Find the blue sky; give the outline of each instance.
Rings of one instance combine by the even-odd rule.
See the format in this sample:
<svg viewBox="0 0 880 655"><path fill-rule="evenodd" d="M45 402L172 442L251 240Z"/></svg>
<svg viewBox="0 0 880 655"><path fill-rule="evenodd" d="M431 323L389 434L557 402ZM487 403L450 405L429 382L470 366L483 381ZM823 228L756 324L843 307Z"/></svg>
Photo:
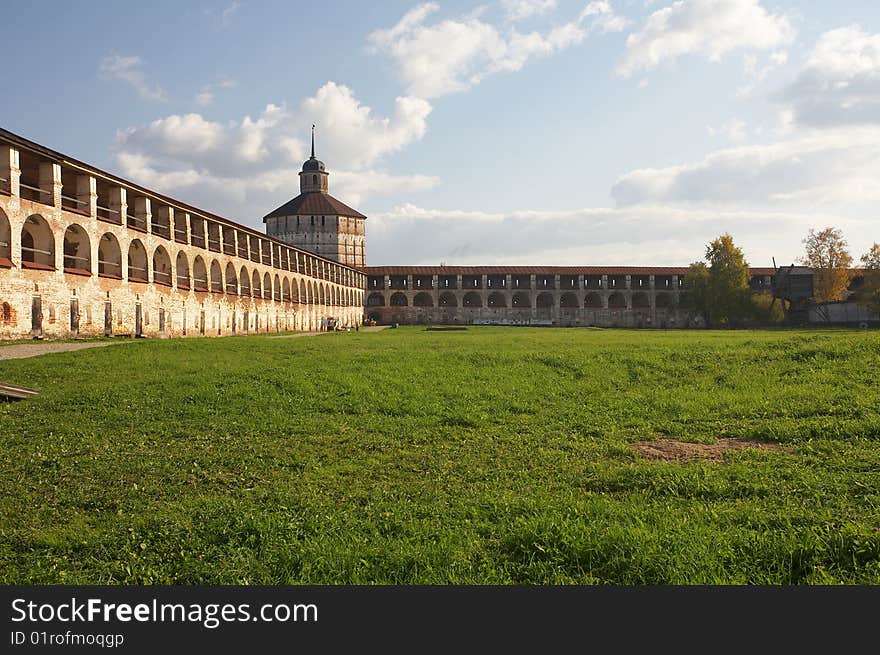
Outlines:
<svg viewBox="0 0 880 655"><path fill-rule="evenodd" d="M493 2L283 2L228 0L215 3L154 2L18 3L3 10L12 29L4 45L12 55L14 88L0 113L0 125L27 138L206 209L257 227L262 216L295 195L311 122L318 123L318 154L328 165L332 194L368 215L367 240L369 264L596 264L683 265L700 258L707 241L729 230L755 267L795 260L808 229L841 226L857 257L880 237L880 5L870 1L658 0L497 0Z"/></svg>

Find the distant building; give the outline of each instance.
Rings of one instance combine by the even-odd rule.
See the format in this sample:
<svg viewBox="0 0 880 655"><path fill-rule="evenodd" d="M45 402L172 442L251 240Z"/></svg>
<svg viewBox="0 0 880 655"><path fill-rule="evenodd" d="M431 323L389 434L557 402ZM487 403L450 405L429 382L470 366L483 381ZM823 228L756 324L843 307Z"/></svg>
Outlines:
<svg viewBox="0 0 880 655"><path fill-rule="evenodd" d="M701 318L684 309L687 296L682 282L688 269L684 267L515 266L385 266L363 268L367 276L365 316L378 322L409 324L477 324L681 328L702 326ZM751 287L757 291L770 291L775 269L751 268Z"/></svg>

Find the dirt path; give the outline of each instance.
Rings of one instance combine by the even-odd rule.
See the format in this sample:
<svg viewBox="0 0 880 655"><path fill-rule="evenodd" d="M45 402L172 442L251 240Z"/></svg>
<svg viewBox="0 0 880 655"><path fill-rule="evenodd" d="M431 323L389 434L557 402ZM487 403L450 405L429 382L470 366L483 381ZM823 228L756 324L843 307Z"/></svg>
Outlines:
<svg viewBox="0 0 880 655"><path fill-rule="evenodd" d="M0 347L0 360L28 358L45 354L80 350L90 348L117 345L123 341L112 342L106 341L99 342L85 342L77 343L53 342L20 344Z"/></svg>
<svg viewBox="0 0 880 655"><path fill-rule="evenodd" d="M0 360L28 358L45 354L80 350L90 348L116 345L127 341L97 341L95 342L43 342L19 344L0 347ZM290 335L275 336L270 338L278 339L303 337L329 334L329 332L303 332ZM361 332L377 332L389 327L387 326L362 327Z"/></svg>

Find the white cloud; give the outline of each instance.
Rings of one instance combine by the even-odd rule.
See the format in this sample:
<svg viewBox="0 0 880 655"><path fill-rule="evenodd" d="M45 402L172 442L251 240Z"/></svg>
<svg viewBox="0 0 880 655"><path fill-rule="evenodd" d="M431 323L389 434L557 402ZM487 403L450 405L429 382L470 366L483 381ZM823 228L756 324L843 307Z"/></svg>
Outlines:
<svg viewBox="0 0 880 655"><path fill-rule="evenodd" d="M317 154L327 162L331 175L331 191L349 203L356 204L373 195L422 190L439 184L438 178L422 175L397 176L376 168L385 157L424 136L431 107L427 101L410 97L397 97L393 114L387 117L375 116L370 108L360 103L349 88L329 82L294 107L270 104L256 117L246 116L239 121L222 123L209 120L196 113L166 116L147 125L122 131L118 135L118 162L124 174L135 181L170 194L186 191L188 202L233 218L253 221L299 193L298 173L308 154L309 127L314 123L318 124Z"/></svg>
<svg viewBox="0 0 880 655"><path fill-rule="evenodd" d="M222 124L205 120L201 115L193 113L184 115L173 115L157 120L142 128L131 129L120 133L117 138L123 145L141 150L149 150L152 154L170 158L180 158L207 153L217 152L227 141L227 130Z"/></svg>
<svg viewBox="0 0 880 655"><path fill-rule="evenodd" d="M441 262L451 265L611 265L683 266L701 258L709 241L727 231L731 232L753 266L769 266L774 255L779 263L793 261L801 252L801 240L811 226L833 224L853 232L865 228L856 221L832 214L755 211L729 211L663 206L649 206L625 208L589 208L567 211L542 211L492 212L428 209L405 203L389 212L371 215L368 225L368 252L371 265L437 265Z"/></svg>
<svg viewBox="0 0 880 655"><path fill-rule="evenodd" d="M746 122L735 118L728 122L717 128L710 126L706 129L711 137L719 136L724 136L732 142L737 143L744 141L747 137Z"/></svg>
<svg viewBox="0 0 880 655"><path fill-rule="evenodd" d="M788 52L781 50L770 54L765 63L762 66L757 55L750 53L746 54L743 59L743 71L745 79L745 83L738 88L737 93L738 97L749 97L757 86L765 81L771 73L778 68L786 64L788 60Z"/></svg>
<svg viewBox="0 0 880 655"><path fill-rule="evenodd" d="M701 204L734 207L759 207L776 206L797 207L826 206L861 208L880 200L880 188L876 183L880 170L880 128L842 128L797 134L789 139L770 144L745 146L716 151L698 162L661 168L647 168L633 171L621 177L612 188L612 195L620 207L644 203Z"/></svg>
<svg viewBox="0 0 880 655"><path fill-rule="evenodd" d="M372 32L368 37L369 52L388 55L394 62L411 95L428 98L464 91L477 84L487 75L498 72L519 70L532 57L549 55L582 42L590 31L615 31L623 28L622 20L614 15L607 1L590 3L578 18L545 31L523 33L514 28L504 30L482 20L480 11L430 24L425 21L440 8L434 3L422 4L409 11L391 28Z"/></svg>
<svg viewBox="0 0 880 655"><path fill-rule="evenodd" d="M207 84L201 88L194 98L197 105L204 107L210 105L213 101L215 97L215 89L230 89L236 87L236 83L233 79L225 78L214 84Z"/></svg>
<svg viewBox="0 0 880 655"><path fill-rule="evenodd" d="M114 54L103 58L100 63L99 68L100 73L106 78L123 80L134 88L140 97L146 100L157 101L166 99L164 91L157 85L152 86L147 83L145 73L139 69L143 62L139 56L123 56Z"/></svg>
<svg viewBox="0 0 880 655"><path fill-rule="evenodd" d="M544 14L555 9L557 5L557 0L502 0L502 5L506 14L507 21L520 21Z"/></svg>
<svg viewBox="0 0 880 655"><path fill-rule="evenodd" d="M647 18L639 31L629 35L625 52L617 68L619 75L628 76L640 70L652 69L666 61L672 61L684 55L697 54L718 62L725 54L737 49L764 50L777 49L794 41L795 31L788 16L781 14L771 14L756 0L678 0L670 5L654 12Z"/></svg>
<svg viewBox="0 0 880 655"><path fill-rule="evenodd" d="M369 169L354 171L339 171L334 176L334 190L345 203L356 205L371 197L404 194L428 190L434 188L440 184L440 180L437 176L419 175L395 175L381 170Z"/></svg>
<svg viewBox="0 0 880 655"><path fill-rule="evenodd" d="M242 4L237 0L233 0L233 2L222 10L220 16L220 28L224 29L230 25L233 18L240 8Z"/></svg>
<svg viewBox="0 0 880 655"><path fill-rule="evenodd" d="M214 98L214 94L209 90L211 88L205 87L195 96L195 100L198 105L203 106L210 105Z"/></svg>
<svg viewBox="0 0 880 655"><path fill-rule="evenodd" d="M823 126L880 123L880 34L869 34L857 25L828 31L820 37L795 81L784 92L782 98L789 103L797 122L804 125Z"/></svg>
<svg viewBox="0 0 880 655"><path fill-rule="evenodd" d="M630 21L624 17L616 14L608 0L594 0L587 5L579 15L578 22L582 23L589 18L593 18L591 29L604 33L622 31L629 25Z"/></svg>

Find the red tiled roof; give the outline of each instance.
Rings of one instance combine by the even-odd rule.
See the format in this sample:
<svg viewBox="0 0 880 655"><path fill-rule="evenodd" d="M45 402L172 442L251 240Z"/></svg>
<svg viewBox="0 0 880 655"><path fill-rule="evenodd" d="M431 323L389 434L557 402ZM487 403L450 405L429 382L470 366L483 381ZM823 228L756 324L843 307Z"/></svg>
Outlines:
<svg viewBox="0 0 880 655"><path fill-rule="evenodd" d="M272 217L277 217L303 215L334 215L366 219L365 215L349 207L337 199L323 192L310 192L301 194L265 216L263 220Z"/></svg>
<svg viewBox="0 0 880 655"><path fill-rule="evenodd" d="M689 267L660 267L612 266L373 266L359 269L367 275L522 275L539 274L584 275L685 275ZM751 275L773 275L776 270L772 268L750 268Z"/></svg>

